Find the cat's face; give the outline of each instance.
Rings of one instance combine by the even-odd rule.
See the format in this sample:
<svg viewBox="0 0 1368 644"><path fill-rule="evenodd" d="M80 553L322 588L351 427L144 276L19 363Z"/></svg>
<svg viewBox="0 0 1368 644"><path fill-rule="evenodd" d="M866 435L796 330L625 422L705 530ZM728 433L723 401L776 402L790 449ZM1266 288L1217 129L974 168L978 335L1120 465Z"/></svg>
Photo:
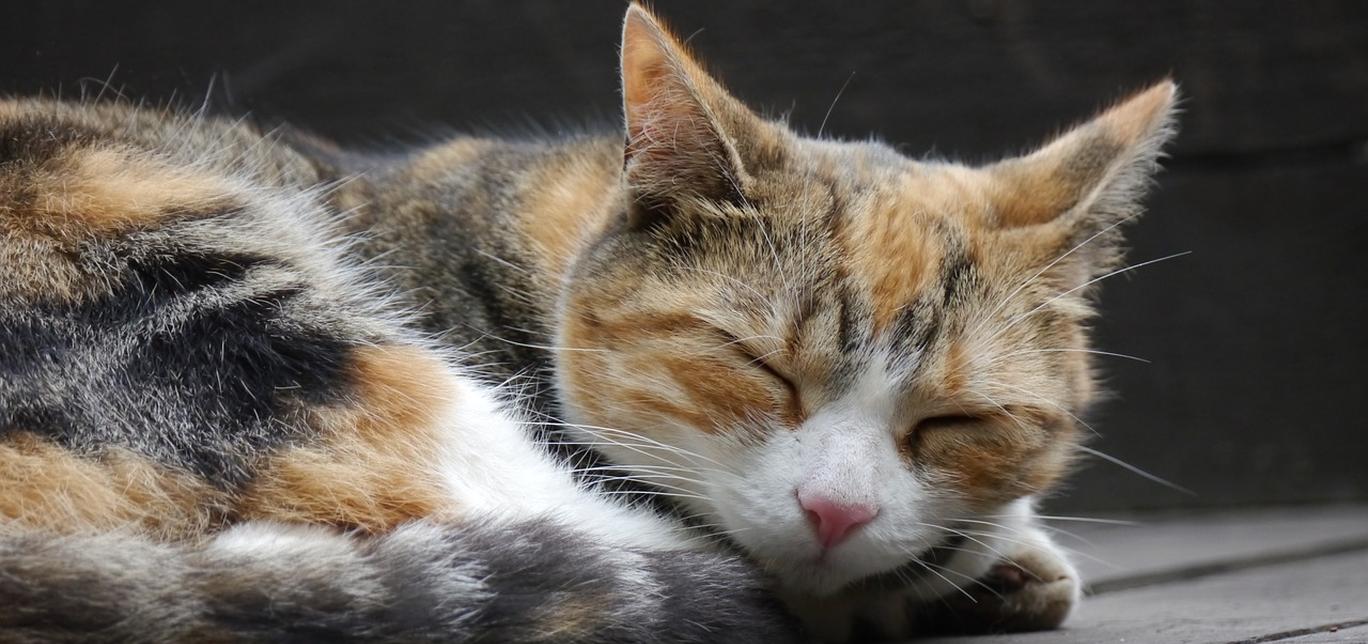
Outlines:
<svg viewBox="0 0 1368 644"><path fill-rule="evenodd" d="M648 15L629 11L624 47L624 80L629 136L624 180L635 203L625 219L576 262L559 315L559 386L573 420L612 458L678 500L794 586L820 593L900 568L950 536L949 526L988 520L1010 502L1046 490L1060 477L1080 435L1076 415L1091 395L1084 322L1090 313L1083 285L1113 262L1115 225L1134 213L1135 190L1153 162L1174 99L1171 83L1155 87L1032 155L981 168L913 161L880 144L806 140L749 112L698 69Z"/></svg>

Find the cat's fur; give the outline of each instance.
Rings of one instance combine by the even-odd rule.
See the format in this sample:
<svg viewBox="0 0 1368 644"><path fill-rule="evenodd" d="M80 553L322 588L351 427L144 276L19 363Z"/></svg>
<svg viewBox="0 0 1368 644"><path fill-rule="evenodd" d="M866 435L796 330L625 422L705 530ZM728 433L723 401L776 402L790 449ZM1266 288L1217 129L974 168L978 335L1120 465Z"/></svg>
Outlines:
<svg viewBox="0 0 1368 644"><path fill-rule="evenodd" d="M940 628L1025 629L1058 625L1078 599L1078 575L1032 519L1031 500L1061 477L1079 437L1076 416L1092 396L1085 330L1092 281L1117 260L1119 237L1170 133L1175 87L1162 82L1030 155L980 168L907 159L884 145L807 139L753 113L725 92L643 8L630 7L623 36L626 143L621 136L523 142L462 138L397 159L356 156L298 133L263 134L250 125L116 104L0 102L0 607L0 640L339 637L473 641L772 641L799 636L775 596L824 639ZM875 509L873 519L824 551L801 499L814 497Z"/></svg>

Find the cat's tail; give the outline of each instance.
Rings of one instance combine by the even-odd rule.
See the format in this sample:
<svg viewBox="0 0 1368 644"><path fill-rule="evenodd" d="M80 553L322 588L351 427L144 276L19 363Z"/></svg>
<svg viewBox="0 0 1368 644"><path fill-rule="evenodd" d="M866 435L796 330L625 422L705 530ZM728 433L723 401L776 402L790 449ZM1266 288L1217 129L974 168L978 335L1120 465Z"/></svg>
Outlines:
<svg viewBox="0 0 1368 644"><path fill-rule="evenodd" d="M200 545L170 545L128 535L64 536L0 531L0 641L282 641L619 642L624 643L771 642L797 639L792 622L764 589L763 581L745 562L722 555L696 552L652 552L608 547L552 523L456 527L416 522L381 537L362 538L315 528L246 523Z"/></svg>

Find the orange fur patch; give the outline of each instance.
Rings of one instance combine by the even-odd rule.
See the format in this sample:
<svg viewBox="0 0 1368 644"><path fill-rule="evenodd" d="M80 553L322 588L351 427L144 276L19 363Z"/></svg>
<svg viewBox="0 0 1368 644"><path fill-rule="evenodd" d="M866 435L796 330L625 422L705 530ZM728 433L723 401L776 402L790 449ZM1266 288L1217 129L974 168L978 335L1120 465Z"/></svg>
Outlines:
<svg viewBox="0 0 1368 644"><path fill-rule="evenodd" d="M1068 465L1067 455L1072 436L1053 435L1042 428L1054 424L1047 413L1012 407L1010 417L1005 413L985 413L982 426L927 431L919 440L915 458L931 471L937 473L945 485L958 489L977 508L986 509L1011 500L1047 489L1063 475ZM1065 424L1066 432L1076 431L1071 424Z"/></svg>
<svg viewBox="0 0 1368 644"><path fill-rule="evenodd" d="M460 138L429 149L415 158L409 167L409 172L416 177L435 179L464 169L465 165L478 158L483 153L496 145L496 141L476 138Z"/></svg>
<svg viewBox="0 0 1368 644"><path fill-rule="evenodd" d="M608 221L603 215L609 200L617 197L617 172L613 165L572 156L543 167L534 183L538 189L529 192L519 217L522 238L528 241L539 264L538 276L548 280L544 287L554 289L570 263L587 241L598 234Z"/></svg>
<svg viewBox="0 0 1368 644"><path fill-rule="evenodd" d="M170 216L214 204L230 195L230 186L219 178L193 169L172 167L152 155L125 148L72 148L35 166L18 164L0 173L0 226L0 264L11 269L0 289L0 294L30 297L72 297L107 285L107 280L87 275L76 261L77 244L92 237L119 233L129 228L152 226Z"/></svg>
<svg viewBox="0 0 1368 644"><path fill-rule="evenodd" d="M351 405L315 412L314 417L325 437L320 444L292 448L270 458L243 496L241 517L325 524L375 533L387 531L404 522L423 517L451 517L456 511L455 501L442 480L436 461L440 448L437 423L442 409L459 397L459 385L438 359L416 348L396 346L358 348L354 359L352 379L360 393Z"/></svg>
<svg viewBox="0 0 1368 644"><path fill-rule="evenodd" d="M71 159L71 167L49 186L43 198L42 209L48 217L68 217L78 219L95 232L112 232L134 225L148 225L176 212L195 209L223 198L229 191L228 185L220 178L183 167L172 167L149 155L120 149L98 148L80 152Z"/></svg>
<svg viewBox="0 0 1368 644"><path fill-rule="evenodd" d="M111 450L86 458L35 436L21 433L0 445L0 517L28 527L64 534L92 533L131 528L160 538L191 538L223 523L229 505L227 496L196 477L154 463L126 451Z"/></svg>
<svg viewBox="0 0 1368 644"><path fill-rule="evenodd" d="M999 182L994 199L998 221L1005 227L1019 227L1039 224L1051 221L1075 205L1081 197L1079 177L1056 173L1037 173L1035 168L1004 166L998 172Z"/></svg>
<svg viewBox="0 0 1368 644"><path fill-rule="evenodd" d="M643 413L648 417L652 415L682 421L701 431L712 431L714 422L708 416L691 407L682 405L671 399L651 391L633 388L624 388L612 398L615 405Z"/></svg>
<svg viewBox="0 0 1368 644"><path fill-rule="evenodd" d="M699 430L710 431L725 429L725 425L719 427L718 423L743 421L757 413L769 412L781 416L790 416L793 409L780 398L779 392L756 377L731 365L695 356L682 357L666 355L650 356L649 361L660 365L689 396L696 410L706 410L705 415L693 411L694 416L702 416L703 421L693 423ZM791 423L796 419L789 418Z"/></svg>
<svg viewBox="0 0 1368 644"><path fill-rule="evenodd" d="M69 148L64 154L45 163L42 169L17 177L6 177L8 184L18 180L22 185L10 186L30 195L31 209L28 213L13 212L14 206L7 204L6 221L16 216L27 218L29 230L51 234L63 239L78 239L88 235L113 233L132 226L147 226L180 212L194 210L219 201L232 192L229 184L221 178L189 168L171 166L150 153L115 147Z"/></svg>
<svg viewBox="0 0 1368 644"><path fill-rule="evenodd" d="M595 344L601 343L605 340L616 341L639 339L650 337L667 337L678 334L707 328L706 323L693 314L682 312L651 312L634 314L611 318L599 317L593 310L594 306L588 306L583 312L582 317L586 325L586 334L592 334Z"/></svg>
<svg viewBox="0 0 1368 644"><path fill-rule="evenodd" d="M852 220L841 229L844 236L843 245L848 250L851 271L868 282L873 307L873 327L876 333L888 328L899 312L919 294L933 278L942 256L942 251L933 231L928 229L915 212L896 203L886 202Z"/></svg>
<svg viewBox="0 0 1368 644"><path fill-rule="evenodd" d="M938 383L942 390L944 397L952 399L960 398L966 394L970 375L969 355L963 342L955 341L950 344L945 353L939 377L932 380Z"/></svg>
<svg viewBox="0 0 1368 644"><path fill-rule="evenodd" d="M648 416L669 417L705 432L715 432L761 413L771 413L793 425L800 424L803 414L800 402L781 383L759 374L758 368L742 369L742 354L707 353L708 341L717 352L734 352L705 321L686 310L631 313L606 318L595 311L612 309L610 305L580 299L572 307L578 313L567 316L563 341L570 347L616 347L611 357L597 351L567 352L560 370L581 409L594 418L608 409L631 410ZM667 391L651 390L652 382L671 383Z"/></svg>

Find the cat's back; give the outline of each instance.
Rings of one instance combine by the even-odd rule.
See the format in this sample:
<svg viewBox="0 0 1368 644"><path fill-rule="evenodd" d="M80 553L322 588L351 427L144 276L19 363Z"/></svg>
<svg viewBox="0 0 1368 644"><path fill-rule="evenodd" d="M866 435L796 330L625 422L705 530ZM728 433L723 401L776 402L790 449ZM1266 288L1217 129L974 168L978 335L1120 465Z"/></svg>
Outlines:
<svg viewBox="0 0 1368 644"><path fill-rule="evenodd" d="M87 104L42 100L0 101L0 263L5 273L0 292L0 439L24 435L39 443L83 453L116 448L230 487L250 476L248 465L257 455L300 437L282 418L350 386L346 367L357 342L400 333L402 327L338 244L335 215L326 203L328 177L306 157L250 124L116 102Z"/></svg>
<svg viewBox="0 0 1368 644"><path fill-rule="evenodd" d="M499 357L482 361L499 377L507 377L544 359L544 354L532 348L550 343L549 321L540 317L558 294L557 276L563 273L586 238L598 234L610 214L621 210L621 134L575 133L561 136L523 137L458 136L405 154L359 157L333 164L351 177L336 193L335 204L359 239L355 248L414 307L423 311L419 321L425 328L478 355Z"/></svg>
<svg viewBox="0 0 1368 644"><path fill-rule="evenodd" d="M0 291L0 438L21 433L77 452L121 448L229 487L250 479L253 459L301 440L299 413L354 389L356 376L348 370L356 347L383 342L428 344L420 335L442 335L447 342L513 371L535 364L534 353L518 351L549 342L540 315L556 289L539 265L553 244L570 250L597 220L568 218L567 213L597 212L617 195L618 156L611 137L528 140L460 138L399 155L361 155L287 129L265 130L249 122L124 103L72 103L48 100L0 101L0 264L6 272Z"/></svg>
<svg viewBox="0 0 1368 644"><path fill-rule="evenodd" d="M576 133L528 136L452 136L430 145L385 152L348 150L290 127L264 128L249 120L209 116L204 113L115 101L79 103L40 99L0 100L0 188L4 188L1 257L14 277L0 288L0 296L29 298L56 294L71 298L110 294L110 284L128 283L105 266L126 266L129 257L177 258L177 270L152 269L151 277L215 269L213 263L244 264L246 257L290 258L288 264L331 272L329 293L348 290L357 273L328 266L367 263L366 276L380 278L383 297L402 308L422 310L418 323L453 344L500 356L494 376L505 376L539 359L519 347L548 342L536 313L556 287L546 278L570 261L579 240L600 225L596 216L620 197L621 134ZM556 262L555 271L537 263Z"/></svg>
<svg viewBox="0 0 1368 644"><path fill-rule="evenodd" d="M169 166L191 167L207 172L235 175L280 186L307 186L322 179L317 166L288 146L270 143L278 132L264 130L246 119L226 119L172 107L153 107L121 101L74 102L48 99L15 98L0 100L0 144L6 171L2 174L12 180L25 168L45 168L50 171L77 164L83 156L111 151L160 161Z"/></svg>

